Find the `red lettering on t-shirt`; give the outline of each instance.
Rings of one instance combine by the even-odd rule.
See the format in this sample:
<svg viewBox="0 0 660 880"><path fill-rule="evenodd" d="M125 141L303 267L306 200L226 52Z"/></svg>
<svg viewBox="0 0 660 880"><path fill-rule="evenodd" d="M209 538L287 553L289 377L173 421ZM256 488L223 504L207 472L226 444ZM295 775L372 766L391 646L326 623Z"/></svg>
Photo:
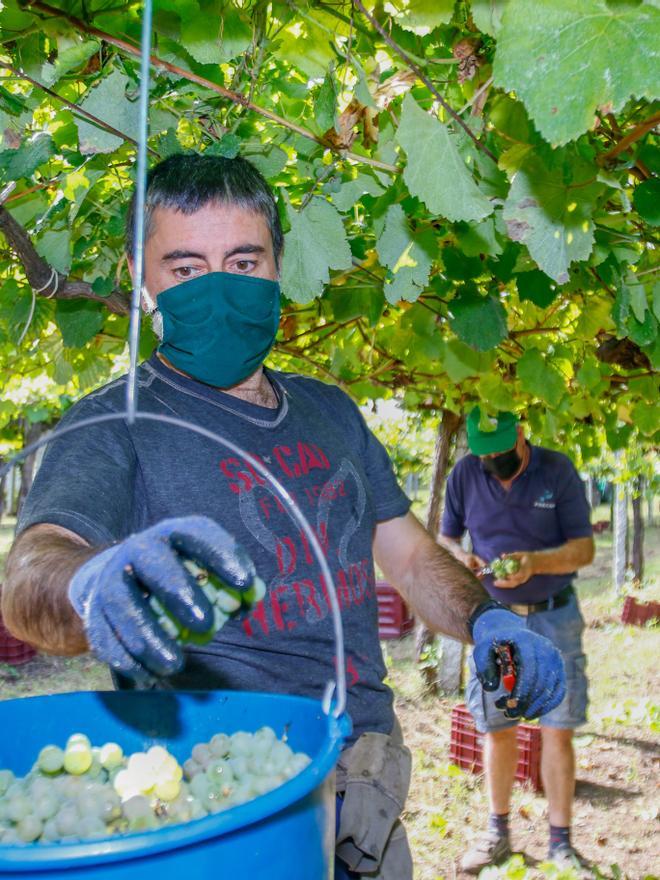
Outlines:
<svg viewBox="0 0 660 880"><path fill-rule="evenodd" d="M295 571L297 562L297 552L293 541L290 537L277 538L276 551L276 555L279 573L283 575L291 574Z"/></svg>
<svg viewBox="0 0 660 880"><path fill-rule="evenodd" d="M316 589L312 580L308 578L303 578L298 581L293 582L292 586L295 593L301 617L306 618L305 606L308 605L315 610L318 621L322 618L323 614L320 606L317 600L317 594Z"/></svg>
<svg viewBox="0 0 660 880"><path fill-rule="evenodd" d="M229 458L221 461L219 465L221 472L230 480L229 487L234 494L239 494L243 491L249 491L252 487L253 483L249 475L243 471L239 470L235 472L230 469L229 465L232 465L240 469L241 463L237 458Z"/></svg>

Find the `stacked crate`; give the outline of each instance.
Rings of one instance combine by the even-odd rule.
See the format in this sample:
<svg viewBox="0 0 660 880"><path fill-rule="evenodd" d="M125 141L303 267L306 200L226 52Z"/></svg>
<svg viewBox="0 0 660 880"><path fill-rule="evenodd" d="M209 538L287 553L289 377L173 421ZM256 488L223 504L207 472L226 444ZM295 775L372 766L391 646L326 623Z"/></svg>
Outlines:
<svg viewBox="0 0 660 880"><path fill-rule="evenodd" d="M379 636L381 640L397 638L402 636L409 632L414 627L414 618L408 607L397 590L388 583L380 581L375 584L378 604L378 614Z"/></svg>
<svg viewBox="0 0 660 880"><path fill-rule="evenodd" d="M477 731L471 715L464 704L459 704L451 712L450 761L458 766L474 773L482 773L484 768L483 757L483 735ZM541 747L541 732L539 726L520 722L517 727L517 737L519 752L519 758L515 776L516 780L523 782L529 781L537 792L542 790L540 767Z"/></svg>
<svg viewBox="0 0 660 880"><path fill-rule="evenodd" d="M655 619L660 620L660 602L653 601L645 603L639 602L632 596L625 597L621 618L623 624L636 625L642 626L648 622Z"/></svg>

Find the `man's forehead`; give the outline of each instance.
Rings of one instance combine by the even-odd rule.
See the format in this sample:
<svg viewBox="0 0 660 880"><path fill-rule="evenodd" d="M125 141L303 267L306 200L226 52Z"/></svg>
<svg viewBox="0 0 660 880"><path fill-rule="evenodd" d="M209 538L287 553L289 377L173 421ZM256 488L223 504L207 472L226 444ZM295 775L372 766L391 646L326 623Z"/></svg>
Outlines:
<svg viewBox="0 0 660 880"><path fill-rule="evenodd" d="M174 235L180 241L183 236L199 240L207 240L211 239L226 243L238 238L243 239L247 235L257 243L272 243L269 225L263 214L239 205L220 202L211 202L192 212L185 212L178 208L159 205L154 208L150 220L150 237L160 239Z"/></svg>

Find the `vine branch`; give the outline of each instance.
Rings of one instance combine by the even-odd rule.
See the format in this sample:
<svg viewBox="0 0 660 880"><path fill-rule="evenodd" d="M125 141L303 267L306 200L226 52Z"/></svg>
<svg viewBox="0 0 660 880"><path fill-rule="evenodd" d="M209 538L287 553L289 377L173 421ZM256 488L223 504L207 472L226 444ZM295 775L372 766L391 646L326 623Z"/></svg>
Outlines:
<svg viewBox="0 0 660 880"><path fill-rule="evenodd" d="M399 170L396 166L365 156L348 151L330 147L318 136L308 129L282 117L272 111L258 105L242 94L228 89L201 76L151 54L150 59L152 65L209 89L235 104L262 116L277 124L338 153L341 157L369 165L380 170L398 175ZM116 37L40 0L34 0L29 5L30 9L41 11L55 17L63 18L80 31L96 37L109 44L134 57L140 58L140 48L120 38Z"/></svg>
<svg viewBox="0 0 660 880"><path fill-rule="evenodd" d="M629 148L634 143L641 138L647 133L660 124L660 111L659 111L637 125L625 136L616 144L600 156L598 162L604 163L614 158Z"/></svg>
<svg viewBox="0 0 660 880"><path fill-rule="evenodd" d="M360 0L351 0L378 32L382 38L399 56L427 88L446 111L461 127L481 151L497 165L497 158L478 138L457 112L450 106L431 81L413 60L390 36L378 21L368 12Z"/></svg>
<svg viewBox="0 0 660 880"><path fill-rule="evenodd" d="M22 265L29 284L35 292L40 291L38 295L48 298L52 288L56 290L54 298L64 300L82 298L101 302L113 313L123 315L129 313L129 295L120 289L113 290L108 297L95 293L90 283L69 278L63 274L56 271L36 250L27 232L1 204L0 206L0 229L12 249L17 255Z"/></svg>

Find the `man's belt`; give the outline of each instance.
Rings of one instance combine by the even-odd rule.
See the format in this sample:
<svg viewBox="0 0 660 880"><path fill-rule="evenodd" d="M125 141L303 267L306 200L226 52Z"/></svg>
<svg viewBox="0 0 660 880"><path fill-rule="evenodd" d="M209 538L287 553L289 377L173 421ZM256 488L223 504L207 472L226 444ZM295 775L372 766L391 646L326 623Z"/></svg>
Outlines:
<svg viewBox="0 0 660 880"><path fill-rule="evenodd" d="M558 593L541 602L528 604L507 604L508 610L520 615L526 616L530 614L559 608L566 605L574 594L573 586L569 584Z"/></svg>

